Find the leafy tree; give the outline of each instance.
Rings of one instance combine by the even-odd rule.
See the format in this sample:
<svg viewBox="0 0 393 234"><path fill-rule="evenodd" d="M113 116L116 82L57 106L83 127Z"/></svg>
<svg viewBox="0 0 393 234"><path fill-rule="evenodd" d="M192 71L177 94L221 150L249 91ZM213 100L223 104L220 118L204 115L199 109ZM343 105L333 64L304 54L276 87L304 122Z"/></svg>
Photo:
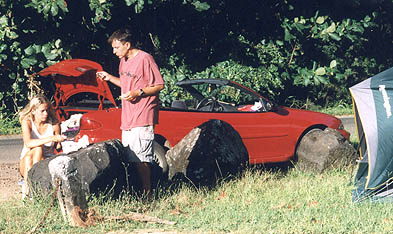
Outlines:
<svg viewBox="0 0 393 234"><path fill-rule="evenodd" d="M313 102L317 105L327 106L342 100L351 103L348 87L391 66L392 62L392 17L393 0L310 1L292 0L246 0L242 1L224 0L211 1L195 0L123 0L119 1L101 0L0 0L0 97L0 114L14 113L27 102L28 96L34 94L40 85L33 76L42 69L66 58L85 58L99 62L108 71L117 73L118 59L111 54L112 50L106 41L109 35L119 27L128 26L135 32L136 45L154 55L168 84L161 94L161 99L165 105L182 94L174 85L176 81L190 77L211 77L231 79L255 89L282 104Z"/></svg>

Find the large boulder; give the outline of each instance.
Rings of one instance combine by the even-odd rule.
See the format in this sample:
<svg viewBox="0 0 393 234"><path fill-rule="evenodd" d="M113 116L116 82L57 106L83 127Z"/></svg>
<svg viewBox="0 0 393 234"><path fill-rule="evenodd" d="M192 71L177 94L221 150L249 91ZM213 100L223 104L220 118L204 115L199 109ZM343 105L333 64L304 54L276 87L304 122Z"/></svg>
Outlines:
<svg viewBox="0 0 393 234"><path fill-rule="evenodd" d="M210 120L191 130L177 145L168 150L165 156L166 157L169 169L168 175L169 179L180 178L185 178L192 181L194 184L203 185L212 185L216 183L217 178L223 178L236 173L248 163L248 152L238 132L229 124L220 120Z"/></svg>
<svg viewBox="0 0 393 234"><path fill-rule="evenodd" d="M57 196L59 203L60 208L62 212L64 220L68 222L73 226L82 226L87 217L81 214L87 213L88 205L86 199L86 195L79 177L77 160L78 159L62 155L55 158L49 162L48 166L52 181L52 184L56 186ZM76 212L80 210L84 212Z"/></svg>
<svg viewBox="0 0 393 234"><path fill-rule="evenodd" d="M299 144L296 151L297 157L297 168L303 170L317 172L323 172L325 169L340 166L352 164L356 159L356 151L352 145L336 130L327 127L325 130L317 129L312 130L305 135L304 135Z"/></svg>
<svg viewBox="0 0 393 234"><path fill-rule="evenodd" d="M126 160L126 154L122 143L118 140L110 140L103 142L94 144L69 154L61 154L41 161L33 165L28 175L30 188L33 193L39 192L46 195L53 191L52 177L48 166L50 162L58 157L69 157L75 170L75 178L80 184L82 190L87 194L103 192L110 192L116 196L133 182L129 178L128 168Z"/></svg>

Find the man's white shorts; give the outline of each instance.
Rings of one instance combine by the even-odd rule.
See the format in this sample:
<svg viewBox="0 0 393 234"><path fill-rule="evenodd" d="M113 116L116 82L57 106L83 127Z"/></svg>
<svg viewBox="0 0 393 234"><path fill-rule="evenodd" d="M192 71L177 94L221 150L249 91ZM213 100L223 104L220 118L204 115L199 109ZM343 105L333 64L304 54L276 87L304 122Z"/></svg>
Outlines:
<svg viewBox="0 0 393 234"><path fill-rule="evenodd" d="M149 125L151 126L136 127L126 131L122 130L122 142L125 147L129 150L128 154L128 158L129 162L152 162L153 158L154 150L153 146L154 140L154 125Z"/></svg>

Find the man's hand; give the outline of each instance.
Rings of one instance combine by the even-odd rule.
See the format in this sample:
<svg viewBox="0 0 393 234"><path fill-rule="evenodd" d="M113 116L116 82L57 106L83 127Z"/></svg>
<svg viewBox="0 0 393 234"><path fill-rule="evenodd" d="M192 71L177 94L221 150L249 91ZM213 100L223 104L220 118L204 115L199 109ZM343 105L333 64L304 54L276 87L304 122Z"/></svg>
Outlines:
<svg viewBox="0 0 393 234"><path fill-rule="evenodd" d="M110 74L104 71L103 71L96 72L96 75L99 79L107 81L110 81L111 77L110 79Z"/></svg>
<svg viewBox="0 0 393 234"><path fill-rule="evenodd" d="M139 96L140 91L138 90L131 90L133 91L129 91L121 95L120 98L124 100L132 102L136 100Z"/></svg>
<svg viewBox="0 0 393 234"><path fill-rule="evenodd" d="M104 71L98 71L100 72L96 72L96 77L100 79L101 80L105 81L109 81L117 86L121 87L120 86L120 80L119 78L112 75Z"/></svg>

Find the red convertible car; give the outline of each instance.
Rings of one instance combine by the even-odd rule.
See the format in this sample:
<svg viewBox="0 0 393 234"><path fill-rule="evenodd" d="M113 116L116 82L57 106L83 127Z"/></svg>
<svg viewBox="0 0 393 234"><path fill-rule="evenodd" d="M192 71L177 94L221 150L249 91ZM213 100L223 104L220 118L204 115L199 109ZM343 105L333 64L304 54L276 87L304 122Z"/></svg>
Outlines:
<svg viewBox="0 0 393 234"><path fill-rule="evenodd" d="M313 129L321 129L330 128L338 130L344 137L349 138L349 133L344 129L341 121L336 117L321 113L284 107L275 104L248 88L229 80L217 79L185 79L176 84L185 90L181 99L173 101L171 107L161 107L159 115L159 124L155 127L156 137L156 154L165 162L165 155L164 146L169 148L175 145L194 128L211 119L219 119L231 124L240 135L249 153L249 163L254 164L288 161L295 156L297 147L303 136ZM121 108L113 96L107 83L96 78L96 71L102 70L101 65L92 61L81 59L71 59L60 62L41 71L39 75L45 79L52 78L54 86L55 109L62 120L68 119L74 113L84 113L80 120L79 128L75 133L75 141L87 134L90 143L94 143L121 137L120 124L120 118Z"/></svg>

